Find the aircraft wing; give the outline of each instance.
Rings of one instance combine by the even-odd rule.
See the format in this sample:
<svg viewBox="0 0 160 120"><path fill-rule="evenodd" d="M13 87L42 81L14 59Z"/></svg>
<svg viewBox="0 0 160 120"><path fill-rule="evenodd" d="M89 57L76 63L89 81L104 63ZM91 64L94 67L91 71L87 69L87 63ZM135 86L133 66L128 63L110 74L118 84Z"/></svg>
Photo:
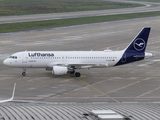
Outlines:
<svg viewBox="0 0 160 120"><path fill-rule="evenodd" d="M0 103L8 102L13 100L15 92L16 82L14 85L12 96L10 99L2 100L0 100Z"/></svg>
<svg viewBox="0 0 160 120"><path fill-rule="evenodd" d="M101 63L97 64L98 63L91 63L93 64L89 63L87 63L75 62L77 63L73 62L56 62L58 63L53 62L51 63L50 64L49 62L48 67L59 66L64 66L68 67L73 66L76 68L85 68L98 67L102 67L102 66L106 67L108 66L107 62L106 64L102 63L101 65Z"/></svg>

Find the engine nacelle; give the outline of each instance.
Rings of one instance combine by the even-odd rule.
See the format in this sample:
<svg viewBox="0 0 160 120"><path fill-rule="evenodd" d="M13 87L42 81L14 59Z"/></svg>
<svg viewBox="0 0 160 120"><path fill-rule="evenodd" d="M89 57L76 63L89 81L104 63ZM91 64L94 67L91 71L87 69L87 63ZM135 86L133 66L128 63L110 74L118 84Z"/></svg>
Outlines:
<svg viewBox="0 0 160 120"><path fill-rule="evenodd" d="M57 75L62 75L67 74L68 70L68 68L67 67L59 66L53 66L52 74Z"/></svg>

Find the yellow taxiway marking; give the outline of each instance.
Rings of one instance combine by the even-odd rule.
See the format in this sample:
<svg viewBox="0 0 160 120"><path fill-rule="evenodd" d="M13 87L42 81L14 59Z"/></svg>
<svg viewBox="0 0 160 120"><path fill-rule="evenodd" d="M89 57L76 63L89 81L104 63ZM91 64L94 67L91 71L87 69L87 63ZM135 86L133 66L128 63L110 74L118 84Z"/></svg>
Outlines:
<svg viewBox="0 0 160 120"><path fill-rule="evenodd" d="M47 74L46 76L44 75L30 75L26 76L18 75L0 75L2 77L7 77L5 76L11 77L12 76L16 76L29 77L37 77L35 76L42 77L47 77ZM66 78L72 77L74 76L68 75L62 75L64 76L60 76ZM82 78L87 77L85 75L81 75L80 78Z"/></svg>
<svg viewBox="0 0 160 120"><path fill-rule="evenodd" d="M85 84L89 86L100 93L107 97L108 97L114 101L118 103L121 103L119 101L111 97L98 89L86 82L78 78L77 77L78 80Z"/></svg>
<svg viewBox="0 0 160 120"><path fill-rule="evenodd" d="M11 42L13 41L0 41L0 43L6 43Z"/></svg>
<svg viewBox="0 0 160 120"><path fill-rule="evenodd" d="M108 29L105 27L101 27L103 28L99 28L102 29Z"/></svg>
<svg viewBox="0 0 160 120"><path fill-rule="evenodd" d="M65 77L63 78L68 77L74 77L70 75L64 75L60 77ZM79 76L82 78L87 77L84 75Z"/></svg>
<svg viewBox="0 0 160 120"><path fill-rule="evenodd" d="M65 35L69 33L58 33L60 34L55 34L58 35Z"/></svg>
<svg viewBox="0 0 160 120"><path fill-rule="evenodd" d="M9 77L18 76L20 75L0 75L2 77Z"/></svg>

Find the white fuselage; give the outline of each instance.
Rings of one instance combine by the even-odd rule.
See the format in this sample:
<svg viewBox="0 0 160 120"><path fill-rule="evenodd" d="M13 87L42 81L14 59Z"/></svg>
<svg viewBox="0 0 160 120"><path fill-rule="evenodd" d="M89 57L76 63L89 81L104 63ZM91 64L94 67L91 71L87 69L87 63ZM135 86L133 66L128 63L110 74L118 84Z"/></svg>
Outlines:
<svg viewBox="0 0 160 120"><path fill-rule="evenodd" d="M107 51L31 51L19 52L14 54L9 58L7 58L4 62L4 64L6 64L9 66L25 68L31 67L40 68L45 68L52 67L56 65L66 66L70 65L71 66L77 66L78 68L103 67L113 66L119 61L122 56L124 51L111 51L105 50Z"/></svg>
<svg viewBox="0 0 160 120"><path fill-rule="evenodd" d="M80 73L75 71L76 69L89 68L105 67L121 65L137 61L142 60L147 56L152 56L152 54L150 53L145 53L145 51L151 27L147 27L142 29L139 33L124 50L118 51L105 50L103 51L29 51L19 52L12 55L8 58L3 61L4 64L10 66L15 67L19 67L23 68L22 76L23 75L24 76L27 74L25 73L26 69L24 68L30 68L28 67L35 68L46 68L46 70L52 71L52 74L57 75L61 75L69 73L71 74L75 74L76 77L80 77Z"/></svg>

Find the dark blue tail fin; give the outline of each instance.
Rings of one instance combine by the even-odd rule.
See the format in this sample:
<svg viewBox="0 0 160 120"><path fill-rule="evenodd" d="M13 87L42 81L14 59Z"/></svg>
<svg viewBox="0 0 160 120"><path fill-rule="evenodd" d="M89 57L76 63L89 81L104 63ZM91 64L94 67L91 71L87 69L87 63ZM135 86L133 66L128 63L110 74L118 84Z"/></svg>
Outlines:
<svg viewBox="0 0 160 120"><path fill-rule="evenodd" d="M144 53L146 48L147 43L150 31L151 28L143 28L140 33L136 36L128 46L125 51L126 52L132 53L136 52L137 54L137 52L140 53Z"/></svg>
<svg viewBox="0 0 160 120"><path fill-rule="evenodd" d="M151 28L149 27L145 27L147 28L143 28L140 32L132 41L124 50L124 52L122 58L120 60L116 65L119 65L128 63L144 59L145 55L145 51L148 40L149 35Z"/></svg>

